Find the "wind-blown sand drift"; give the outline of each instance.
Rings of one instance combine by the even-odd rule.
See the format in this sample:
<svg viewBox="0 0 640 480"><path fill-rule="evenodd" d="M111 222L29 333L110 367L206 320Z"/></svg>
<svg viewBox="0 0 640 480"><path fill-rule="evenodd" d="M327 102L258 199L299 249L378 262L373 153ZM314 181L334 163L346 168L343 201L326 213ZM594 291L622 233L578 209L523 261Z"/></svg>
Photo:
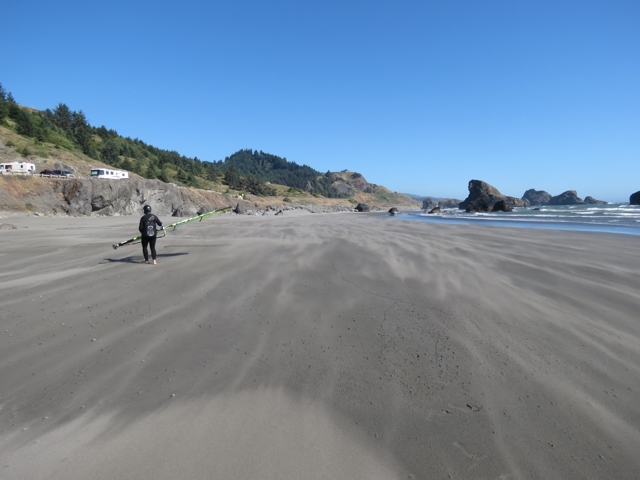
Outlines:
<svg viewBox="0 0 640 480"><path fill-rule="evenodd" d="M640 243L636 236L430 224L359 214L259 218L222 216L179 230L158 241L158 266L143 265L139 244L113 251L110 244L136 234L137 218L12 218L19 230L0 232L0 478L9 479L337 478L342 479L441 478L636 478L640 468Z"/></svg>

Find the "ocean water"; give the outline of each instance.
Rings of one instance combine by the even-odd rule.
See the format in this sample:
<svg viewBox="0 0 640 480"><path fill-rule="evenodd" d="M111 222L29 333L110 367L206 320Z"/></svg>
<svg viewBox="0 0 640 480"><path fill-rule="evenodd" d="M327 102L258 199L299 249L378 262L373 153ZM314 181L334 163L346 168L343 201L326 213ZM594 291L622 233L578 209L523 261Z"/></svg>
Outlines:
<svg viewBox="0 0 640 480"><path fill-rule="evenodd" d="M515 208L513 212L470 213L457 209L448 209L440 214L426 214L422 212L408 214L408 218L422 221L452 223L459 223L502 226L592 231L640 235L640 206L636 205L610 203L603 205L542 206L542 207Z"/></svg>

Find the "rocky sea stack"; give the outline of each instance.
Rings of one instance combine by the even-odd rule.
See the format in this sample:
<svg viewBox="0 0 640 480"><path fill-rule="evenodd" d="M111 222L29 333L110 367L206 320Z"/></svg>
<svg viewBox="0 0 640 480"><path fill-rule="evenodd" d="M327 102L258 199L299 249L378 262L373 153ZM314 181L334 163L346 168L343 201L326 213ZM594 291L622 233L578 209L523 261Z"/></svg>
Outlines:
<svg viewBox="0 0 640 480"><path fill-rule="evenodd" d="M422 210L428 211L438 206L438 202L429 197L428 197L423 200Z"/></svg>
<svg viewBox="0 0 640 480"><path fill-rule="evenodd" d="M459 204L459 208L463 209L467 212L492 212L495 204L500 201L504 201L504 206L512 207L529 207L529 201L514 197L506 196L500 193L500 191L491 185L483 181L477 180L471 180L468 185L469 195L464 201Z"/></svg>
<svg viewBox="0 0 640 480"><path fill-rule="evenodd" d="M640 191L637 191L630 196L630 200L629 201L630 205L640 205Z"/></svg>
<svg viewBox="0 0 640 480"><path fill-rule="evenodd" d="M459 199L451 198L446 198L438 202L438 207L441 209L454 208L458 208L461 202Z"/></svg>
<svg viewBox="0 0 640 480"><path fill-rule="evenodd" d="M580 198L575 190L571 190L563 192L559 195L552 197L549 201L549 205L579 205L584 203L584 200Z"/></svg>
<svg viewBox="0 0 640 480"><path fill-rule="evenodd" d="M590 196L586 196L588 197L585 197L584 202L586 204L599 204L597 205L607 204L608 202L600 200L598 200Z"/></svg>
<svg viewBox="0 0 640 480"><path fill-rule="evenodd" d="M524 200L528 200L531 206L540 206L547 205L552 197L552 195L545 191L541 190L540 191L533 189L528 189L524 194L522 198Z"/></svg>

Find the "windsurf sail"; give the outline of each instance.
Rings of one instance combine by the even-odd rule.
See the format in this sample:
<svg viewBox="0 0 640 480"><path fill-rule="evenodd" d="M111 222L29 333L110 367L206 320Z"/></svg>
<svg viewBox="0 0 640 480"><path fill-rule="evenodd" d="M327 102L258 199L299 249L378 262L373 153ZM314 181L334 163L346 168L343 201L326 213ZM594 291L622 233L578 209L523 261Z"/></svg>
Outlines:
<svg viewBox="0 0 640 480"><path fill-rule="evenodd" d="M213 215L218 214L225 213L229 211L232 207L226 207L224 208L215 210L191 217L174 223L167 226L162 230L158 231L156 238L162 238L165 236L165 232L169 230L174 231L178 228L195 221L201 221ZM141 235L129 239L112 245L115 250L122 246L136 244L140 242L142 237Z"/></svg>

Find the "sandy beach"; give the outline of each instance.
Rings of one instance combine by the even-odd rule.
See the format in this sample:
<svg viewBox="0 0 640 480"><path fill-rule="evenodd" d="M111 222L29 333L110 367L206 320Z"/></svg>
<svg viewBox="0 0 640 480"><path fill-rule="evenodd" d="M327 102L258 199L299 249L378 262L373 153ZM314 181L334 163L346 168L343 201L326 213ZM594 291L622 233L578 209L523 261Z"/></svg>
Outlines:
<svg viewBox="0 0 640 480"><path fill-rule="evenodd" d="M138 217L78 218L19 217L0 219L19 228L0 231L0 479L30 479L630 479L640 476L640 236L412 222L384 215L343 213L268 217L220 216L177 230L158 241L158 266L143 265L140 244L113 250L110 245L136 235Z"/></svg>

